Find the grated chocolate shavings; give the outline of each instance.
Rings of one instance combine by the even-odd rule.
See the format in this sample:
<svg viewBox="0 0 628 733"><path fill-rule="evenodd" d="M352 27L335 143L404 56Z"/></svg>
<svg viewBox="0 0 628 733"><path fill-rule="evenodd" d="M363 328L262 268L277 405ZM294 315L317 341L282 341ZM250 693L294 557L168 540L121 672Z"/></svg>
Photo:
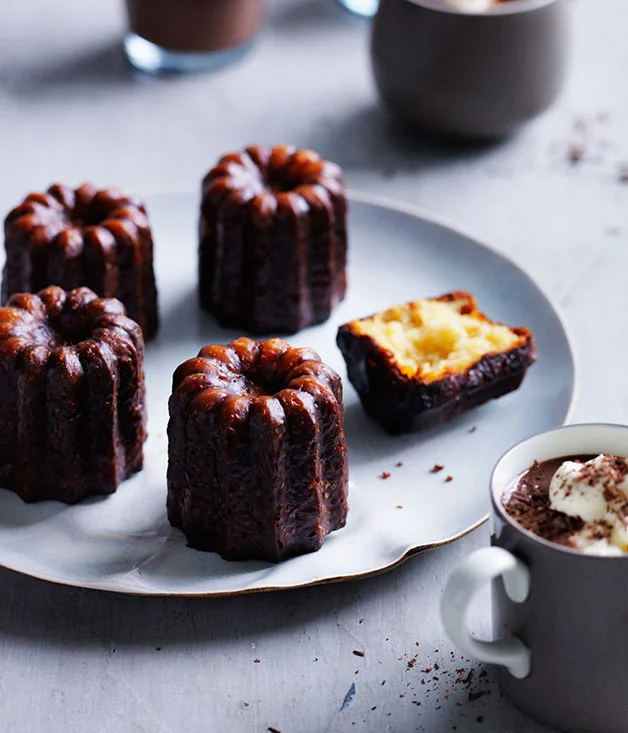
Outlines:
<svg viewBox="0 0 628 733"><path fill-rule="evenodd" d="M470 691L468 694L468 699L472 702L477 700L486 695L491 694L491 690L480 690L472 692Z"/></svg>
<svg viewBox="0 0 628 733"><path fill-rule="evenodd" d="M573 144L568 150L567 157L569 162L573 165L577 165L581 163L585 156L585 149L583 145Z"/></svg>

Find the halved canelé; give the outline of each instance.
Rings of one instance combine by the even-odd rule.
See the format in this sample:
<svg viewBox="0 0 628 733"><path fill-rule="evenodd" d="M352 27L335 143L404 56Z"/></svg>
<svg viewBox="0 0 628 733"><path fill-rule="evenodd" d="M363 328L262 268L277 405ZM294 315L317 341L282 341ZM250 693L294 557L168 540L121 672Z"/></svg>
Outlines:
<svg viewBox="0 0 628 733"><path fill-rule="evenodd" d="M536 346L532 332L526 328L514 328L492 321L478 311L475 298L469 292L457 291L432 299L421 299L345 324L338 329L337 342L346 362L349 379L358 393L365 411L392 435L430 427L519 388L528 368L536 359Z"/></svg>

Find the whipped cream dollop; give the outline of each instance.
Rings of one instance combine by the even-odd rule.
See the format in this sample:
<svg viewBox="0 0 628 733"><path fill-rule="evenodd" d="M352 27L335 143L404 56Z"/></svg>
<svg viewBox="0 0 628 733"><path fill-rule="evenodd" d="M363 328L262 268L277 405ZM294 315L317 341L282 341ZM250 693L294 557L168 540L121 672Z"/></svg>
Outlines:
<svg viewBox="0 0 628 733"><path fill-rule="evenodd" d="M584 526L570 537L570 545L590 554L609 555L620 555L628 552L628 459L609 455L600 455L584 463L572 461L564 461L552 477L549 488L550 504L552 508L569 516L583 520Z"/></svg>

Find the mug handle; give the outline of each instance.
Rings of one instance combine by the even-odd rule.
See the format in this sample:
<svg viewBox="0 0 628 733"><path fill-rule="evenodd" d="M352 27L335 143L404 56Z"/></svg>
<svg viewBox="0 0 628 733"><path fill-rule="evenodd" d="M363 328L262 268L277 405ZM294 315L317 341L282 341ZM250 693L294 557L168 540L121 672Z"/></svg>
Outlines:
<svg viewBox="0 0 628 733"><path fill-rule="evenodd" d="M527 599L530 589L530 571L524 563L505 549L497 547L488 547L476 551L463 561L450 577L441 599L440 609L441 619L445 630L452 642L464 652L482 661L505 666L514 677L521 679L526 677L530 671L531 652L521 640L513 636L509 638L493 641L484 641L476 639L468 630L466 620L467 612L472 600L479 588L489 581L502 576L507 596L515 603L522 603Z"/></svg>

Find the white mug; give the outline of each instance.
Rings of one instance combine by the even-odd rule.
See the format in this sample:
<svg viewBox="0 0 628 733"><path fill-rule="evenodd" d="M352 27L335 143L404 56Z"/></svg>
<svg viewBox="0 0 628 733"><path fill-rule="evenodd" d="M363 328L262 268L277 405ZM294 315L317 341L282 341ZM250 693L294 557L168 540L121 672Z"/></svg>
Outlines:
<svg viewBox="0 0 628 733"><path fill-rule="evenodd" d="M542 539L518 525L505 511L501 498L512 481L535 462L566 456L604 454L628 456L628 426L603 424L565 426L530 438L510 449L496 464L491 479L492 518L493 524L492 547L481 549L467 558L451 575L441 601L441 617L445 630L453 643L466 653L482 661L499 665L498 678L502 689L517 706L530 715L570 733L625 733L628 729L628 556L595 556ZM492 584L494 641L479 641L467 629L466 616L471 600L482 585L491 580Z"/></svg>

